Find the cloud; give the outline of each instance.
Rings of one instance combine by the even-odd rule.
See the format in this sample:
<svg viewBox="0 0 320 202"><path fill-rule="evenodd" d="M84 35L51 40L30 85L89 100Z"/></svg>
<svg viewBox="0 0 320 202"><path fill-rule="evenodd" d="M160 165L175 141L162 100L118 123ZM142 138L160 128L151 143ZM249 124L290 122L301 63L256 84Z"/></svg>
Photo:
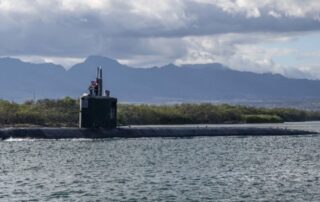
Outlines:
<svg viewBox="0 0 320 202"><path fill-rule="evenodd" d="M216 6L220 8L224 11L230 13L242 13L249 17L260 17L260 13L267 10L275 12L280 13L284 16L293 17L300 17L313 16L318 14L320 6L320 2L316 0L285 0L281 1L277 0L266 0L262 1L248 0L194 0L195 2L202 3L210 4Z"/></svg>
<svg viewBox="0 0 320 202"><path fill-rule="evenodd" d="M259 47L260 43L291 38L309 32L315 32L320 30L320 2L316 0L266 0L262 1L250 0L163 0L159 1L141 0L54 0L47 1L30 0L0 0L0 56L13 56L48 61L70 64L92 54L113 57L125 63L137 66L151 66L174 62L181 64L187 62L221 62L234 68L259 72L270 70L277 73L285 72L285 67L281 67L273 62L273 56L288 51L286 50L269 50Z"/></svg>
<svg viewBox="0 0 320 202"><path fill-rule="evenodd" d="M188 45L188 52L183 58L179 58L176 62L177 64L194 63L209 63L216 62L224 64L234 69L245 71L252 71L261 73L270 72L270 70L275 73L283 73L273 61L273 56L278 56L291 54L295 50L289 49L267 49L256 46L256 44L271 41L270 37L266 37L269 35L260 34L254 33L256 34L228 34L216 36L194 37L188 37L184 39ZM281 35L279 36L271 36L278 39L271 39L273 40L283 40Z"/></svg>

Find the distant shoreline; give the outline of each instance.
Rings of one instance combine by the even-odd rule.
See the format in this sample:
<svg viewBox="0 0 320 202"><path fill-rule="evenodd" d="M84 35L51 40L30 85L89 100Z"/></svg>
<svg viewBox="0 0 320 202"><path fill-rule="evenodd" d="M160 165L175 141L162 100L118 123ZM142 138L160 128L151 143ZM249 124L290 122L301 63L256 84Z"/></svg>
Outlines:
<svg viewBox="0 0 320 202"><path fill-rule="evenodd" d="M275 123L292 122L315 121L320 120L320 111L310 111L287 108L259 108L240 105L218 104L194 104L184 103L186 104L166 105L130 104L118 104L118 126L135 125L170 125L193 124L232 124L255 123ZM3 100L0 100L0 128L9 127L26 127L30 128L39 127L77 127L79 118L79 101L69 97L61 99L46 99L35 101L30 101L20 104Z"/></svg>

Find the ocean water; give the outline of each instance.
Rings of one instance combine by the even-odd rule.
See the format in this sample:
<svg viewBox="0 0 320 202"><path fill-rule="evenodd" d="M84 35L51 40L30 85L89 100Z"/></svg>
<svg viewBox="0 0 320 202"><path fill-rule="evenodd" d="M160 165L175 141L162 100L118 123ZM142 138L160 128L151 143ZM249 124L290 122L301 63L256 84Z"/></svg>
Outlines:
<svg viewBox="0 0 320 202"><path fill-rule="evenodd" d="M0 201L146 201L320 201L320 135L310 135L309 136L259 137L223 137L169 138L116 139L98 140L34 140L12 139L0 142Z"/></svg>

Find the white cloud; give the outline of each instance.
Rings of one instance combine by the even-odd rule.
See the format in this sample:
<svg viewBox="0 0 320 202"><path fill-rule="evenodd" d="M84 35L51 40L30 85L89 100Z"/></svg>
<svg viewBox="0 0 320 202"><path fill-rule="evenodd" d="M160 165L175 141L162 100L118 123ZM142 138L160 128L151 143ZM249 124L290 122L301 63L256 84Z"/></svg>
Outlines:
<svg viewBox="0 0 320 202"><path fill-rule="evenodd" d="M320 79L320 65L313 63L307 63L312 58L319 58L320 54L320 51L310 51L304 52L294 48L266 47L263 45L270 43L278 43L287 42L291 40L294 41L297 36L293 35L273 34L253 33L251 34L226 34L213 36L195 37L187 37L183 39L185 41L186 45L187 54L175 61L177 65L192 64L221 63L233 69L241 71L249 71L261 73L270 73L281 74L289 77L298 78ZM293 65L280 64L276 63L275 58L280 58L283 57L289 57L302 60L298 63Z"/></svg>
<svg viewBox="0 0 320 202"><path fill-rule="evenodd" d="M319 51L315 51L303 52L301 55L304 57L315 57L320 59L320 49Z"/></svg>
<svg viewBox="0 0 320 202"><path fill-rule="evenodd" d="M26 56L21 55L15 57L25 62L36 63L34 64L49 63L59 64L61 65L67 69L68 69L74 65L80 63L84 61L84 58L78 58L60 57L41 56Z"/></svg>
<svg viewBox="0 0 320 202"><path fill-rule="evenodd" d="M252 71L262 73L273 71L275 73L284 73L279 67L278 65L274 64L273 57L276 56L286 55L294 52L294 50L288 49L266 49L256 46L257 44L272 40L269 38L262 34L254 33L256 34L232 34L215 36L197 37L189 37L184 39L188 45L188 52L184 58L179 58L176 62L177 64L196 63L222 63L234 69L244 71ZM273 36L275 38L282 36Z"/></svg>
<svg viewBox="0 0 320 202"><path fill-rule="evenodd" d="M268 15L275 17L276 18L280 18L283 16L281 14L276 12L272 10L271 11L270 10L268 14L270 14Z"/></svg>
<svg viewBox="0 0 320 202"><path fill-rule="evenodd" d="M92 0L88 1L84 0L78 1L80 0L57 0L56 2L60 7L61 9L76 12L80 11L78 10L84 11L88 9L92 10L96 10L99 11L108 9L111 5L111 1L109 0Z"/></svg>
<svg viewBox="0 0 320 202"><path fill-rule="evenodd" d="M262 1L250 0L163 0L159 1L143 0L54 0L47 1L33 0L0 0L0 56L11 56L22 57L27 60L40 60L66 64L67 66L89 55L100 55L112 57L134 66L151 66L174 62L178 64L191 63L219 62L236 69L260 72L270 71L277 73L287 74L287 69L299 67L285 67L275 63L273 59L274 55L289 54L284 48L267 49L259 47L260 43L276 42L280 43L291 39L293 35L320 30L319 14L320 10L320 0L266 0ZM310 66L302 71L310 71L314 66Z"/></svg>
<svg viewBox="0 0 320 202"><path fill-rule="evenodd" d="M251 0L194 0L195 2L204 3L210 4L219 7L225 11L231 13L245 13L249 17L260 17L260 12L265 10L272 11L280 15L282 14L286 16L302 17L310 15L318 15L320 7L320 2L317 0L281 0L283 1L275 0L265 0L261 1Z"/></svg>

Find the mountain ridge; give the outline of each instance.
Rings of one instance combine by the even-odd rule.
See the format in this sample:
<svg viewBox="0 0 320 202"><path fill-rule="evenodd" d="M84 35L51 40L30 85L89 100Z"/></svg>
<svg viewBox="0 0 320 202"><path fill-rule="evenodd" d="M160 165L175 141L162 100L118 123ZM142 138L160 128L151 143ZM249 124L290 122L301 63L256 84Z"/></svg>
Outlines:
<svg viewBox="0 0 320 202"><path fill-rule="evenodd" d="M24 62L18 59L6 58L0 58L0 99L6 99L20 102L23 101L36 98L59 98L67 96L78 97L87 90L90 81L95 79L96 69L97 66L102 66L104 70L105 87L111 90L112 95L119 98L119 102L133 102L152 103L175 102L207 102L241 100L286 100L309 99L320 99L320 81L316 80L300 79L291 79L279 74L244 72L233 70L219 63L203 64L190 64L178 66L170 64L161 67L145 68L134 68L124 65L113 59L101 56L89 56L86 60L73 66L67 70L60 65L50 63L36 64Z"/></svg>

